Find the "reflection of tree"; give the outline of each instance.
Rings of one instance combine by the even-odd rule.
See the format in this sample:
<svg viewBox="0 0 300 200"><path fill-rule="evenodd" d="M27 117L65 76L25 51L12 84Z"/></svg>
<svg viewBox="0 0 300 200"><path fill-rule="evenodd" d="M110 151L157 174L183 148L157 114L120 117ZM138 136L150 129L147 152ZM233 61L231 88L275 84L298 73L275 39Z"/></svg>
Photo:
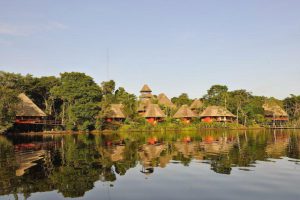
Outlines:
<svg viewBox="0 0 300 200"><path fill-rule="evenodd" d="M213 158L211 162L211 169L217 173L224 174L230 174L232 169L232 162L228 156L229 155L223 154L221 154L214 157Z"/></svg>
<svg viewBox="0 0 300 200"><path fill-rule="evenodd" d="M78 135L73 136L67 136L63 138L64 142L61 151L63 161L64 165L62 165L56 168L55 169L50 176L50 178L59 191L66 197L78 197L83 196L85 192L93 188L94 184L99 178L99 173L101 173L101 165L97 159L99 156L96 150L94 145L93 140L88 139L86 135Z"/></svg>
<svg viewBox="0 0 300 200"><path fill-rule="evenodd" d="M14 156L14 149L12 144L5 138L1 136L0 137L0 195L3 195L11 193L16 193L15 187L17 184L17 178L15 175L15 171L17 167L17 165Z"/></svg>
<svg viewBox="0 0 300 200"><path fill-rule="evenodd" d="M287 151L287 156L291 158L298 159L300 158L300 139L299 134L291 134L290 137L288 146Z"/></svg>

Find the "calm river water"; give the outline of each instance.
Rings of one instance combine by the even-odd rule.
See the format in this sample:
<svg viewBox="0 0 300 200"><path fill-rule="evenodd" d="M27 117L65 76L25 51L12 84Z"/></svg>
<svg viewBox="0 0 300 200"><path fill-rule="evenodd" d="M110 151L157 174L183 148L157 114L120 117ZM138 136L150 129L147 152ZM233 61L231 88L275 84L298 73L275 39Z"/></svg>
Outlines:
<svg viewBox="0 0 300 200"><path fill-rule="evenodd" d="M156 199L190 199L233 200L237 199L250 200L256 199L267 200L300 200L300 131L290 130L279 130L275 131L263 130L261 131L215 131L168 133L122 133L106 135L98 134L91 134L16 136L0 136L0 199L62 199L66 198L93 199L151 200Z"/></svg>

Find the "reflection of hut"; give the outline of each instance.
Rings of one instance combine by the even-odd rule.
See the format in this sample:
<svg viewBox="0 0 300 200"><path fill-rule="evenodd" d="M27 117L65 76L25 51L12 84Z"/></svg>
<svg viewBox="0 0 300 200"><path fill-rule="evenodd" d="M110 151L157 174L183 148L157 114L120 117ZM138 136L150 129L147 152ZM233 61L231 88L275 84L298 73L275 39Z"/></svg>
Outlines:
<svg viewBox="0 0 300 200"><path fill-rule="evenodd" d="M176 107L167 96L163 93L162 93L160 94L159 94L157 98L158 100L158 104L162 105L169 108L174 108Z"/></svg>
<svg viewBox="0 0 300 200"><path fill-rule="evenodd" d="M143 168L142 172L147 174L152 173L154 172L153 167L154 167L158 166L159 162L158 164L155 160L160 157L160 156L162 152L166 148L165 145L161 144L157 144L155 145L143 145L138 153L142 164Z"/></svg>
<svg viewBox="0 0 300 200"><path fill-rule="evenodd" d="M125 147L123 144L122 146L118 145L119 146L113 146L113 147L109 149L107 153L108 153L111 161L114 162L120 161L124 159L124 153Z"/></svg>
<svg viewBox="0 0 300 200"><path fill-rule="evenodd" d="M206 154L213 154L228 153L233 146L233 142L229 142L227 139L227 137L219 137L217 140L206 142L205 141L201 143L201 145L204 150Z"/></svg>
<svg viewBox="0 0 300 200"><path fill-rule="evenodd" d="M125 119L126 118L124 113L123 112L123 105L121 104L111 104L110 107L110 111L107 116L106 119L107 122L116 121L124 121Z"/></svg>
<svg viewBox="0 0 300 200"><path fill-rule="evenodd" d="M192 119L196 117L196 114L186 105L182 105L179 109L174 115L173 118L177 118L182 120L182 122L186 123L190 123Z"/></svg>
<svg viewBox="0 0 300 200"><path fill-rule="evenodd" d="M39 160L44 159L45 155L46 155L46 151L42 150L38 150L39 151L16 152L16 162L18 163L19 167L16 171L16 176L22 176L25 174L26 170L38 164L36 162Z"/></svg>
<svg viewBox="0 0 300 200"><path fill-rule="evenodd" d="M287 112L278 105L274 103L274 104L269 103L265 103L263 106L265 117L273 122L273 125L275 125L283 123L288 121L289 119Z"/></svg>
<svg viewBox="0 0 300 200"><path fill-rule="evenodd" d="M194 159L199 160L203 160L204 155L200 148L200 146L198 142L192 142L188 143L182 142L176 142L174 145L178 152L179 152L186 158L192 157Z"/></svg>
<svg viewBox="0 0 300 200"><path fill-rule="evenodd" d="M279 158L286 155L286 150L287 150L290 139L290 135L286 132L276 132L274 129L273 135L272 142L268 142L268 144L266 147L266 152L270 158Z"/></svg>
<svg viewBox="0 0 300 200"><path fill-rule="evenodd" d="M229 111L225 108L220 106L209 106L200 114L200 118L205 122L214 122L212 121L220 122L231 122L235 120L236 118L236 116L234 115Z"/></svg>
<svg viewBox="0 0 300 200"><path fill-rule="evenodd" d="M162 111L158 105L159 104L149 104L149 105L146 110L145 114L143 115L147 120L148 122L152 124L156 124L158 122L164 120L162 119L166 117L166 116L163 111Z"/></svg>
<svg viewBox="0 0 300 200"><path fill-rule="evenodd" d="M16 118L15 122L20 124L24 123L28 124L29 123L36 123L43 119L47 116L31 99L23 93L22 93L18 95L18 98L21 100L18 106L16 114Z"/></svg>
<svg viewBox="0 0 300 200"><path fill-rule="evenodd" d="M191 110L197 114L198 114L199 110L200 109L204 106L203 105L202 101L198 100L200 99L195 99L192 103L190 107Z"/></svg>

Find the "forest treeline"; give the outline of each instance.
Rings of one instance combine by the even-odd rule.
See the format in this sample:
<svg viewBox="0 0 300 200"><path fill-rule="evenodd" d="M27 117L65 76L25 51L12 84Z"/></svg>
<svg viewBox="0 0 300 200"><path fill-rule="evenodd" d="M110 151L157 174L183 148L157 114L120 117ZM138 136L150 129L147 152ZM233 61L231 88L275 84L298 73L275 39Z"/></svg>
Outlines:
<svg viewBox="0 0 300 200"><path fill-rule="evenodd" d="M127 117L124 124L144 124L145 120L137 113L138 100L137 96L128 92L122 87L116 88L116 84L113 80L105 81L100 84L96 83L93 78L83 73L77 72L69 72L61 73L59 77L51 76L35 77L29 74L25 75L0 71L0 130L13 126L18 100L17 95L23 92L33 100L47 115L56 120L60 120L64 123L67 130L101 130L105 128L106 123L104 119L110 111L110 104L115 103L122 103L124 106L124 112ZM244 89L230 91L226 85L213 85L204 95L199 97L204 104L204 108L209 105L217 105L225 107L234 114L238 116L238 122L246 126L257 124L262 124L265 122L263 104L267 101L276 103L286 110L289 115L290 123L299 123L300 113L300 96L295 95L291 95L282 100L271 97L257 96ZM180 96L171 98L171 101L178 107L185 104L190 105L194 99L189 98L188 93L182 93ZM171 116L176 112L176 109L171 110L161 105L161 107L169 117L166 121L171 120Z"/></svg>

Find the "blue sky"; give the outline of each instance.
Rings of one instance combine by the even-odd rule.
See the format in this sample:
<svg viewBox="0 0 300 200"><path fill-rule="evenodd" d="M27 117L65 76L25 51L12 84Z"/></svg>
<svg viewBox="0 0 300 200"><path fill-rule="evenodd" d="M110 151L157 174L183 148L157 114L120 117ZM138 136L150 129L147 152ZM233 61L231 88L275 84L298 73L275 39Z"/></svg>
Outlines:
<svg viewBox="0 0 300 200"><path fill-rule="evenodd" d="M91 76L99 83L108 79L114 79L118 86L122 86L136 95L144 83L148 83L155 93L165 92L169 96L176 96L183 92L187 92L193 98L202 96L212 84L226 84L231 90L244 88L258 95L272 96L283 98L291 94L300 94L300 0L254 0L250 1L236 0L206 0L112 0L108 1L90 0L0 0L0 70L25 74L29 73L37 76L56 75L65 71L77 71L84 72ZM106 57L109 48L109 62ZM110 66L107 74L107 62Z"/></svg>

